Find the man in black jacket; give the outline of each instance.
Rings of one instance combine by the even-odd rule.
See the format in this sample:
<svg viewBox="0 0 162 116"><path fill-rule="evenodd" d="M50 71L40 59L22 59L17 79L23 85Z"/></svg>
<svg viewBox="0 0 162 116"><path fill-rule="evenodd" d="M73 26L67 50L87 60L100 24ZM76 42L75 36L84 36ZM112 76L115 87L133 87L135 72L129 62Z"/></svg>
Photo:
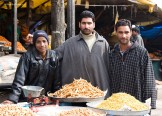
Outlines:
<svg viewBox="0 0 162 116"><path fill-rule="evenodd" d="M8 99L3 102L4 103L16 103L25 98L22 97L22 86L26 85L39 86L44 88L46 93L49 91L54 92L59 89L60 85L60 82L58 78L56 78L55 73L57 66L58 68L58 63L57 56L55 52L56 51L48 50L48 48L49 40L47 35L44 31L40 30L39 30L35 32L33 36L33 49L30 50L23 54L20 59L18 65L15 76L15 78L12 85L12 92L9 96Z"/></svg>

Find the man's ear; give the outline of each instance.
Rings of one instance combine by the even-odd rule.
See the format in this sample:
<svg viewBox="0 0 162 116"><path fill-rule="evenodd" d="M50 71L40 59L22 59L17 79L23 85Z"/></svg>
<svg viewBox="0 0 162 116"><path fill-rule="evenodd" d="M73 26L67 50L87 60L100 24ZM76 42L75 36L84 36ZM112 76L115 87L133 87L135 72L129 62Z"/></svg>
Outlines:
<svg viewBox="0 0 162 116"><path fill-rule="evenodd" d="M132 36L132 29L130 32Z"/></svg>
<svg viewBox="0 0 162 116"><path fill-rule="evenodd" d="M94 23L94 29L95 27L95 21Z"/></svg>

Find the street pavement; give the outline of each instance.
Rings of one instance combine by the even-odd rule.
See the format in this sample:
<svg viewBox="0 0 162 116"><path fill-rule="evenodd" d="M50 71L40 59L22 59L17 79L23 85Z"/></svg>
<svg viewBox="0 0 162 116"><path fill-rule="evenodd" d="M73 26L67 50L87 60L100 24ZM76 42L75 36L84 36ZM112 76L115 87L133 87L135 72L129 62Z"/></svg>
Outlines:
<svg viewBox="0 0 162 116"><path fill-rule="evenodd" d="M151 116L162 116L162 85L157 85L157 100L156 105L157 103L156 108L156 109L151 110Z"/></svg>

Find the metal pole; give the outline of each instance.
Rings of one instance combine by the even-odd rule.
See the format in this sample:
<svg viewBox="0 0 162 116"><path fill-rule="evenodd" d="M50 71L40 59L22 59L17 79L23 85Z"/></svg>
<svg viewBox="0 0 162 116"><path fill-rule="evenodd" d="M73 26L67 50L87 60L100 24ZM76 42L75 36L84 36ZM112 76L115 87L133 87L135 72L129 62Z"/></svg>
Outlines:
<svg viewBox="0 0 162 116"><path fill-rule="evenodd" d="M28 0L27 1L27 18L26 23L27 21L27 26L29 26L30 19L31 13L30 9L31 11L30 6L30 2L32 1Z"/></svg>
<svg viewBox="0 0 162 116"><path fill-rule="evenodd" d="M13 2L13 6L14 18L13 20L14 26L14 35L12 43L12 53L17 54L17 0L13 0L12 4Z"/></svg>
<svg viewBox="0 0 162 116"><path fill-rule="evenodd" d="M68 0L67 3L67 37L69 38L73 36L75 36L75 0Z"/></svg>

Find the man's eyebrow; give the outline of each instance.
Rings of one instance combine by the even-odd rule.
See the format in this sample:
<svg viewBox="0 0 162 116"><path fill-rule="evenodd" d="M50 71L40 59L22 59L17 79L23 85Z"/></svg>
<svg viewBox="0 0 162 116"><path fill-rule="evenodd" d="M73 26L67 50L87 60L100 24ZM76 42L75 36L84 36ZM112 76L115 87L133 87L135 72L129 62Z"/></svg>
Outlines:
<svg viewBox="0 0 162 116"><path fill-rule="evenodd" d="M119 31L117 32L127 33L130 31Z"/></svg>

